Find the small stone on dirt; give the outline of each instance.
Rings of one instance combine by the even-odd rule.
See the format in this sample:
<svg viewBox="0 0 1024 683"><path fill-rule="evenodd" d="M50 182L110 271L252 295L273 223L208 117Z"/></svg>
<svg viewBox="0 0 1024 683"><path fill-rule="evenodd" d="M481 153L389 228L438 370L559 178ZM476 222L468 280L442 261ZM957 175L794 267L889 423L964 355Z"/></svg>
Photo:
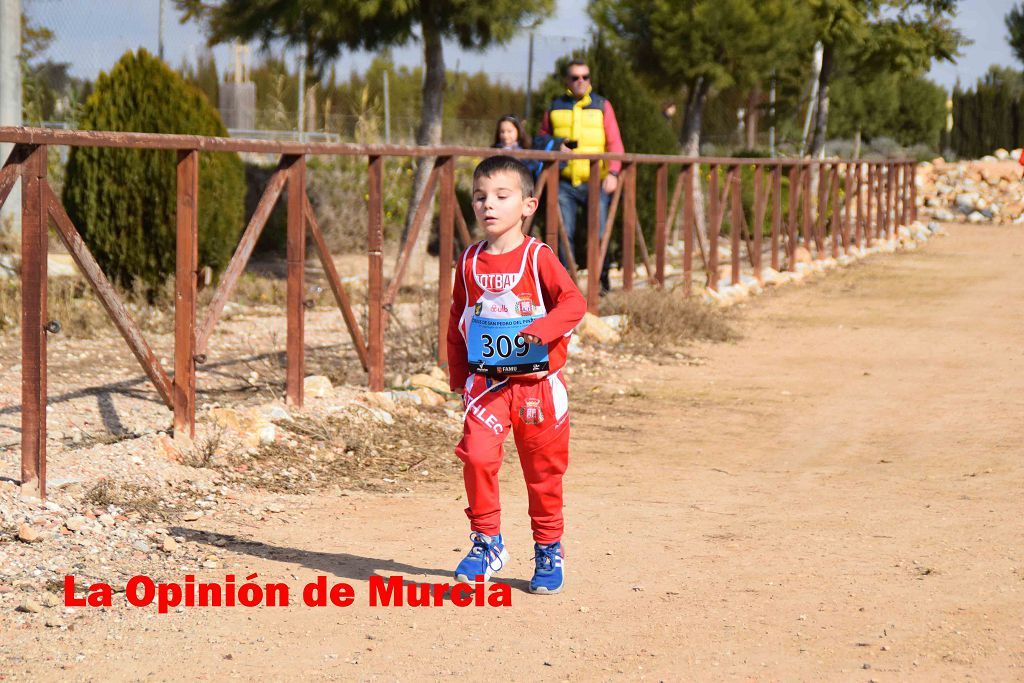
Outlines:
<svg viewBox="0 0 1024 683"><path fill-rule="evenodd" d="M390 393L391 392L366 392L362 397L364 402L369 406L388 411L394 410L395 406L395 402Z"/></svg>
<svg viewBox="0 0 1024 683"><path fill-rule="evenodd" d="M294 420L287 409L279 404L272 403L262 406L260 409L261 414L268 419L278 421L286 421L290 422Z"/></svg>
<svg viewBox="0 0 1024 683"><path fill-rule="evenodd" d="M597 316L588 312L584 316L578 325L576 331L580 338L585 341L601 344L613 344L620 341L620 334L607 323Z"/></svg>
<svg viewBox="0 0 1024 683"><path fill-rule="evenodd" d="M437 392L425 387L421 387L416 389L414 393L420 398L422 405L430 407L436 407L444 404L445 398Z"/></svg>
<svg viewBox="0 0 1024 683"><path fill-rule="evenodd" d="M415 389L426 388L441 392L449 392L449 386L447 380L438 378L428 374L416 374L409 378L409 384Z"/></svg>
<svg viewBox="0 0 1024 683"><path fill-rule="evenodd" d="M199 519L203 516L203 511L191 511L184 513L183 518L182 516L183 521L195 521Z"/></svg>
<svg viewBox="0 0 1024 683"><path fill-rule="evenodd" d="M27 523L20 526L17 532L17 539L26 543L34 543L41 540L42 532L38 529Z"/></svg>
<svg viewBox="0 0 1024 683"><path fill-rule="evenodd" d="M88 524L88 520L84 516L76 515L68 518L64 523L65 527L71 531L80 531Z"/></svg>
<svg viewBox="0 0 1024 683"><path fill-rule="evenodd" d="M24 601L16 608L18 612L29 613L41 613L43 609L42 605L36 600L29 598Z"/></svg>
<svg viewBox="0 0 1024 683"><path fill-rule="evenodd" d="M320 375L314 375L305 377L303 391L306 397L321 398L329 396L333 393L333 385L328 377Z"/></svg>

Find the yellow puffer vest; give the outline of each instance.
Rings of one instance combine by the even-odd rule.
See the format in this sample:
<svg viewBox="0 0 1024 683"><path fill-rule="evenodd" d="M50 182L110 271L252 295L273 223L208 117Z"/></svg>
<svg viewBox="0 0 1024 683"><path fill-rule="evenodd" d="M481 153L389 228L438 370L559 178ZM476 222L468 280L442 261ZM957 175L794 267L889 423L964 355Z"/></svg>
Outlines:
<svg viewBox="0 0 1024 683"><path fill-rule="evenodd" d="M605 153L606 143L604 124L604 98L589 91L581 99L575 100L570 92L553 100L550 110L549 117L553 137L575 140L578 142L577 153ZM588 182L590 170L590 161L585 159L575 159L568 162L561 171L562 177L570 181L573 186ZM608 174L607 162L601 161L600 174L603 179Z"/></svg>

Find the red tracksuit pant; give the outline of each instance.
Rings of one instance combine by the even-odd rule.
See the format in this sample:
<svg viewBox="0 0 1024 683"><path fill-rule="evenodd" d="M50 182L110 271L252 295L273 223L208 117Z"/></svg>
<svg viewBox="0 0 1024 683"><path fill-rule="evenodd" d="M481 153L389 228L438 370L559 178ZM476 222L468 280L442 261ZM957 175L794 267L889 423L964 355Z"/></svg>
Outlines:
<svg viewBox="0 0 1024 683"><path fill-rule="evenodd" d="M498 475L503 455L503 443L509 431L513 432L527 488L533 538L539 544L549 544L560 540L563 532L563 498L562 479L568 463L569 421L567 391L560 372L539 380L509 379L504 385L480 375L470 375L464 397L468 410L465 418L463 437L456 449L456 454L464 464L463 473L469 506L465 509L473 530L491 536L500 533L500 509Z"/></svg>

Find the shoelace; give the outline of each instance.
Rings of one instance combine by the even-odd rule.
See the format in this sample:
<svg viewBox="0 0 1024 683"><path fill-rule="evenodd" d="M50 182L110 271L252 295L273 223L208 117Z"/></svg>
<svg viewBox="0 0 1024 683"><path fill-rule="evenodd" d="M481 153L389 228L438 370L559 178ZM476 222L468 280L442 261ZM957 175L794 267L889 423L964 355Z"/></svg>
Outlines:
<svg viewBox="0 0 1024 683"><path fill-rule="evenodd" d="M491 571L498 571L503 567L503 563L500 558L500 552L496 549L497 543L496 537L492 537L492 541L487 541L481 533L474 531L469 534L474 547L471 554L479 554L481 557L481 575L486 576L490 565L492 555L498 562L498 567Z"/></svg>
<svg viewBox="0 0 1024 683"><path fill-rule="evenodd" d="M558 547L555 543L547 546L543 546L537 545L535 549L535 562L539 570L548 571L552 570L555 565L555 559L560 556L558 552Z"/></svg>

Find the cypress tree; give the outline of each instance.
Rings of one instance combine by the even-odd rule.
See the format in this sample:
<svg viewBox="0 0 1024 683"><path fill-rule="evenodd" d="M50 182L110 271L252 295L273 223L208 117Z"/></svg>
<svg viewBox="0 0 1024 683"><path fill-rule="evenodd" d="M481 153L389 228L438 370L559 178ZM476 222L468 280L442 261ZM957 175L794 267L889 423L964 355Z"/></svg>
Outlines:
<svg viewBox="0 0 1024 683"><path fill-rule="evenodd" d="M124 286L139 282L151 293L174 274L176 230L176 152L172 150L146 150L75 147L70 152L63 195L64 206L107 276ZM91 130L222 136L228 135L218 113L201 91L142 48L137 53L127 52L108 74L101 74L94 90L84 105L79 127ZM200 158L199 195L199 263L219 271L227 264L242 228L245 190L243 164L235 153L201 153Z"/></svg>

